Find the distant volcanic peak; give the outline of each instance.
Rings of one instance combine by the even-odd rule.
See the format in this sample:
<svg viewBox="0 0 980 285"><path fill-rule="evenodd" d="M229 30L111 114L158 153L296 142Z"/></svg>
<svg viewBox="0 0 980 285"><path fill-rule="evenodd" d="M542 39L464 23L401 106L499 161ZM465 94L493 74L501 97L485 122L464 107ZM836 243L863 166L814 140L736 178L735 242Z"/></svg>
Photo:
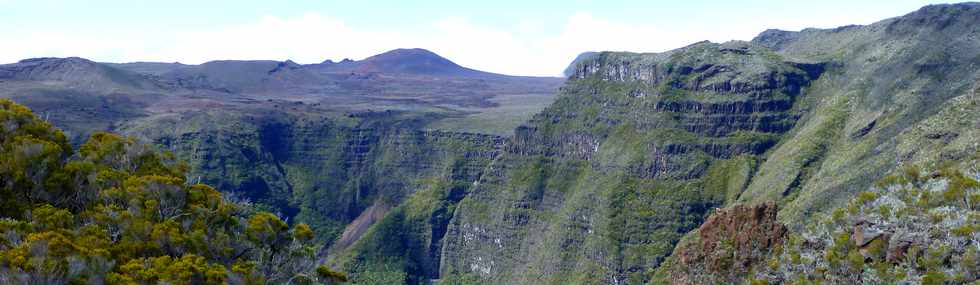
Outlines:
<svg viewBox="0 0 980 285"><path fill-rule="evenodd" d="M93 61L86 59L78 57L67 57L63 58L55 57L42 57L38 58L34 58L24 59L17 63L63 63L68 62L75 63L79 63L96 64Z"/></svg>
<svg viewBox="0 0 980 285"><path fill-rule="evenodd" d="M99 64L90 60L78 57L57 58L55 57L46 57L42 58L34 58L22 60L15 64L20 66L42 68L49 70L54 69L70 69L77 70L81 69L92 70L98 68Z"/></svg>
<svg viewBox="0 0 980 285"><path fill-rule="evenodd" d="M358 62L358 69L369 72L400 73L427 74L456 74L468 72L470 71L445 58L425 49L397 49L391 51L370 57Z"/></svg>
<svg viewBox="0 0 980 285"><path fill-rule="evenodd" d="M417 48L411 49L397 49L393 50L367 58L363 61L367 62L376 61L406 61L427 62L438 63L457 66L456 64L445 58L425 49Z"/></svg>
<svg viewBox="0 0 980 285"><path fill-rule="evenodd" d="M36 80L70 80L80 77L90 77L102 74L100 64L89 60L77 57L59 58L47 57L45 58L34 58L22 60L17 63L0 66L0 77Z"/></svg>
<svg viewBox="0 0 980 285"><path fill-rule="evenodd" d="M434 76L455 76L472 77L493 76L494 74L469 69L461 66L437 54L425 49L415 48L411 49L396 49L357 61L346 59L339 62L325 61L318 66L322 71L333 73L367 73L400 74Z"/></svg>
<svg viewBox="0 0 980 285"><path fill-rule="evenodd" d="M6 78L18 80L41 81L55 81L90 90L107 90L124 87L151 89L157 88L159 84L135 72L118 68L112 65L105 64L78 57L69 57L65 58L36 58L23 60L17 63L5 65L0 65L0 78Z"/></svg>

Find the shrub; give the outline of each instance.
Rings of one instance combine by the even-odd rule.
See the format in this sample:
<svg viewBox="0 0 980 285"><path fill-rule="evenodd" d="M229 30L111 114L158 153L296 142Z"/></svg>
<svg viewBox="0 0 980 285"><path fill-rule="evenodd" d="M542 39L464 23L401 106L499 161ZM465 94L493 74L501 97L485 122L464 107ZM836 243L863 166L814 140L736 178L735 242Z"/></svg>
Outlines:
<svg viewBox="0 0 980 285"><path fill-rule="evenodd" d="M290 280L333 283L344 281L343 274L336 272L324 276L316 261L320 248L310 243L315 237L308 225L300 224L293 228L271 213L249 211L224 199L218 191L206 185L186 185L187 166L168 154L158 152L151 147L111 133L96 133L74 154L61 132L33 116L29 110L8 100L0 100L0 282L21 284L49 283L54 284L249 284L286 283Z"/></svg>

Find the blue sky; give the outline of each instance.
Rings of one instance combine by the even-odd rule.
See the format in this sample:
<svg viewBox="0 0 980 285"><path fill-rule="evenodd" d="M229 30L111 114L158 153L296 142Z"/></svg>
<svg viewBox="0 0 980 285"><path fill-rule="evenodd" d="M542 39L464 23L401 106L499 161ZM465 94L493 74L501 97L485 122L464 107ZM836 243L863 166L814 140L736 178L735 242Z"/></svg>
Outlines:
<svg viewBox="0 0 980 285"><path fill-rule="evenodd" d="M118 0L98 1L0 0L0 62L14 62L23 58L49 56L77 56L108 62L149 61L196 63L219 59L291 59L302 64L347 58L359 59L392 49L416 47L429 49L465 66L493 72L520 75L558 75L575 55L584 51L600 50L660 52L700 41L748 40L766 28L797 30L808 27L829 28L849 24L865 24L914 11L924 5L948 1L906 0L858 1L854 0L796 1L757 0L737 1L583 1L574 0L552 1L467 1L451 0L429 1L326 1L172 0L166 1Z"/></svg>

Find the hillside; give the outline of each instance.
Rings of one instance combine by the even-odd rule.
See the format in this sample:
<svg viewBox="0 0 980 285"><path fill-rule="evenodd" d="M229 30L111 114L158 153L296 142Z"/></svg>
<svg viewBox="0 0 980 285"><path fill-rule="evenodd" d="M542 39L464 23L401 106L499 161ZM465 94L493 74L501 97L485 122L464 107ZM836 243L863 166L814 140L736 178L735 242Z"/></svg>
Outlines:
<svg viewBox="0 0 980 285"><path fill-rule="evenodd" d="M39 59L43 64L17 64L2 66L7 73L0 81L0 94L36 108L43 118L68 129L71 143L81 145L89 134L101 130L115 130L155 144L189 163L188 181L208 183L227 194L249 202L252 208L274 211L289 220L305 221L317 234L318 245L332 245L342 235L348 244L360 238L375 221L361 219L362 212L385 212L435 182L446 183L462 191L482 174L483 168L495 157L506 133L552 101L554 90L563 79L503 76L466 69L426 51L411 50L405 55L402 50L359 61L364 70L325 70L317 65L301 65L288 61L213 61L198 65L159 63L103 64L80 59ZM334 246L322 253L342 252L347 246ZM78 88L78 82L88 83L87 88ZM439 239L431 243L438 248Z"/></svg>
<svg viewBox="0 0 980 285"><path fill-rule="evenodd" d="M99 63L79 58L38 58L0 66L0 98L12 98L30 107L64 129L74 143L80 143L92 130L111 130L130 120L200 111L202 107L222 109L235 113L249 113L258 110L275 110L277 105L304 104L311 112L341 116L353 113L395 111L409 112L430 118L417 124L423 129L506 135L515 127L551 102L555 91L564 79L556 78L506 76L468 69L428 51L413 49L392 51L362 60L341 63L301 65L291 61L252 61L218 60L197 65L146 62L126 63Z"/></svg>
<svg viewBox="0 0 980 285"><path fill-rule="evenodd" d="M978 97L980 72L980 29L975 25L980 19L980 3L930 6L904 16L861 27L853 26L829 30L805 30L791 37L796 39L774 46L777 53L797 61L822 62L832 68L826 77L808 93L810 114L801 127L774 151L768 161L760 165L759 174L739 200L745 202L792 198L782 216L790 222L797 222L809 214L834 205L841 205L851 197L902 164L919 164L934 165L943 160L963 160L976 152L980 138ZM772 32L760 34L754 41L764 43Z"/></svg>
<svg viewBox="0 0 980 285"><path fill-rule="evenodd" d="M290 222L308 224L325 265L345 271L353 284L523 284L890 283L962 284L976 281L977 211L980 142L980 3L928 6L908 14L867 25L796 31L766 30L751 41L701 42L662 53L599 52L581 54L568 69L567 79L506 76L471 70L423 49L399 49L364 59L303 65L290 61L213 61L197 65L173 63L103 64L80 59L36 59L0 66L0 95L34 108L41 118L67 130L69 138L56 142L63 149L83 144L89 133L112 129L171 152L188 167L176 175L181 181L206 183L252 209L274 212Z"/></svg>
<svg viewBox="0 0 980 285"><path fill-rule="evenodd" d="M759 161L796 123L802 112L796 107L804 91L821 73L809 73L761 46L743 42L721 44L701 43L662 54L601 53L581 62L556 102L518 130L516 136L470 196L463 200L449 230L455 239L447 240L443 266L444 274L474 274L498 283L551 284L567 280L638 284L647 279L644 275L667 257L682 234L695 228L710 209L735 201Z"/></svg>
<svg viewBox="0 0 980 285"><path fill-rule="evenodd" d="M322 71L329 73L370 73L403 74L439 76L468 77L497 77L501 75L483 72L463 67L428 50L415 48L416 49L397 49L356 61L349 60L336 63L327 61L315 66Z"/></svg>
<svg viewBox="0 0 980 285"><path fill-rule="evenodd" d="M186 166L168 154L159 152L147 145L109 133L97 132L75 152L64 135L23 106L2 98L0 106L0 161L4 161L0 174L3 209L0 218L0 282L7 284L242 284L285 283L289 280L302 280L309 283L331 283L347 279L343 274L318 265L317 254L319 247L308 225L300 223L291 227L274 214L258 211L246 203L233 202L209 185L186 183Z"/></svg>
<svg viewBox="0 0 980 285"><path fill-rule="evenodd" d="M555 283L645 283L665 260L676 262L671 256L683 233L695 229L715 207L772 202L779 206L778 219L794 232L822 214L843 204L903 165L917 165L931 169L943 164L967 163L979 151L977 130L980 125L977 19L980 14L977 4L929 6L913 13L866 26L852 26L835 29L764 33L751 43L699 44L661 54L602 53L580 63L555 103L520 129L469 196L462 200L451 223L442 261L443 277L459 280L530 284ZM699 234L695 231L684 235L685 241Z"/></svg>

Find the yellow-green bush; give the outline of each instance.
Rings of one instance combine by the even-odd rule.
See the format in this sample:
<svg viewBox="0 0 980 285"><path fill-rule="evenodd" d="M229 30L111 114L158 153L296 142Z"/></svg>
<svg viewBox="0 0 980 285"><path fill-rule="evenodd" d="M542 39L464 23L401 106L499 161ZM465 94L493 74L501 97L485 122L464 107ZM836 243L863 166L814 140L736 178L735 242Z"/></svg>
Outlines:
<svg viewBox="0 0 980 285"><path fill-rule="evenodd" d="M980 224L980 208L968 198L980 193L979 173L970 173L947 167L924 175L918 167L906 167L898 174L886 177L871 191L859 194L847 206L835 210L829 215L808 226L805 230L790 235L784 252L773 257L773 265L752 276L753 280L766 280L771 283L830 284L973 284L979 280L977 249L980 245L980 234L977 230ZM859 245L856 237L859 231L864 238Z"/></svg>
<svg viewBox="0 0 980 285"><path fill-rule="evenodd" d="M243 207L225 200L217 189L204 185L189 185L186 180L187 167L169 154L161 153L135 140L108 133L96 133L74 153L61 132L33 116L29 109L7 100L0 100L0 281L19 284L39 282L61 284L249 284L284 283L291 279L313 282L337 282L342 273L322 275L323 268L317 268L317 254L320 248L313 243L313 231L303 223L290 229L289 225L274 214L262 212L249 216Z"/></svg>

